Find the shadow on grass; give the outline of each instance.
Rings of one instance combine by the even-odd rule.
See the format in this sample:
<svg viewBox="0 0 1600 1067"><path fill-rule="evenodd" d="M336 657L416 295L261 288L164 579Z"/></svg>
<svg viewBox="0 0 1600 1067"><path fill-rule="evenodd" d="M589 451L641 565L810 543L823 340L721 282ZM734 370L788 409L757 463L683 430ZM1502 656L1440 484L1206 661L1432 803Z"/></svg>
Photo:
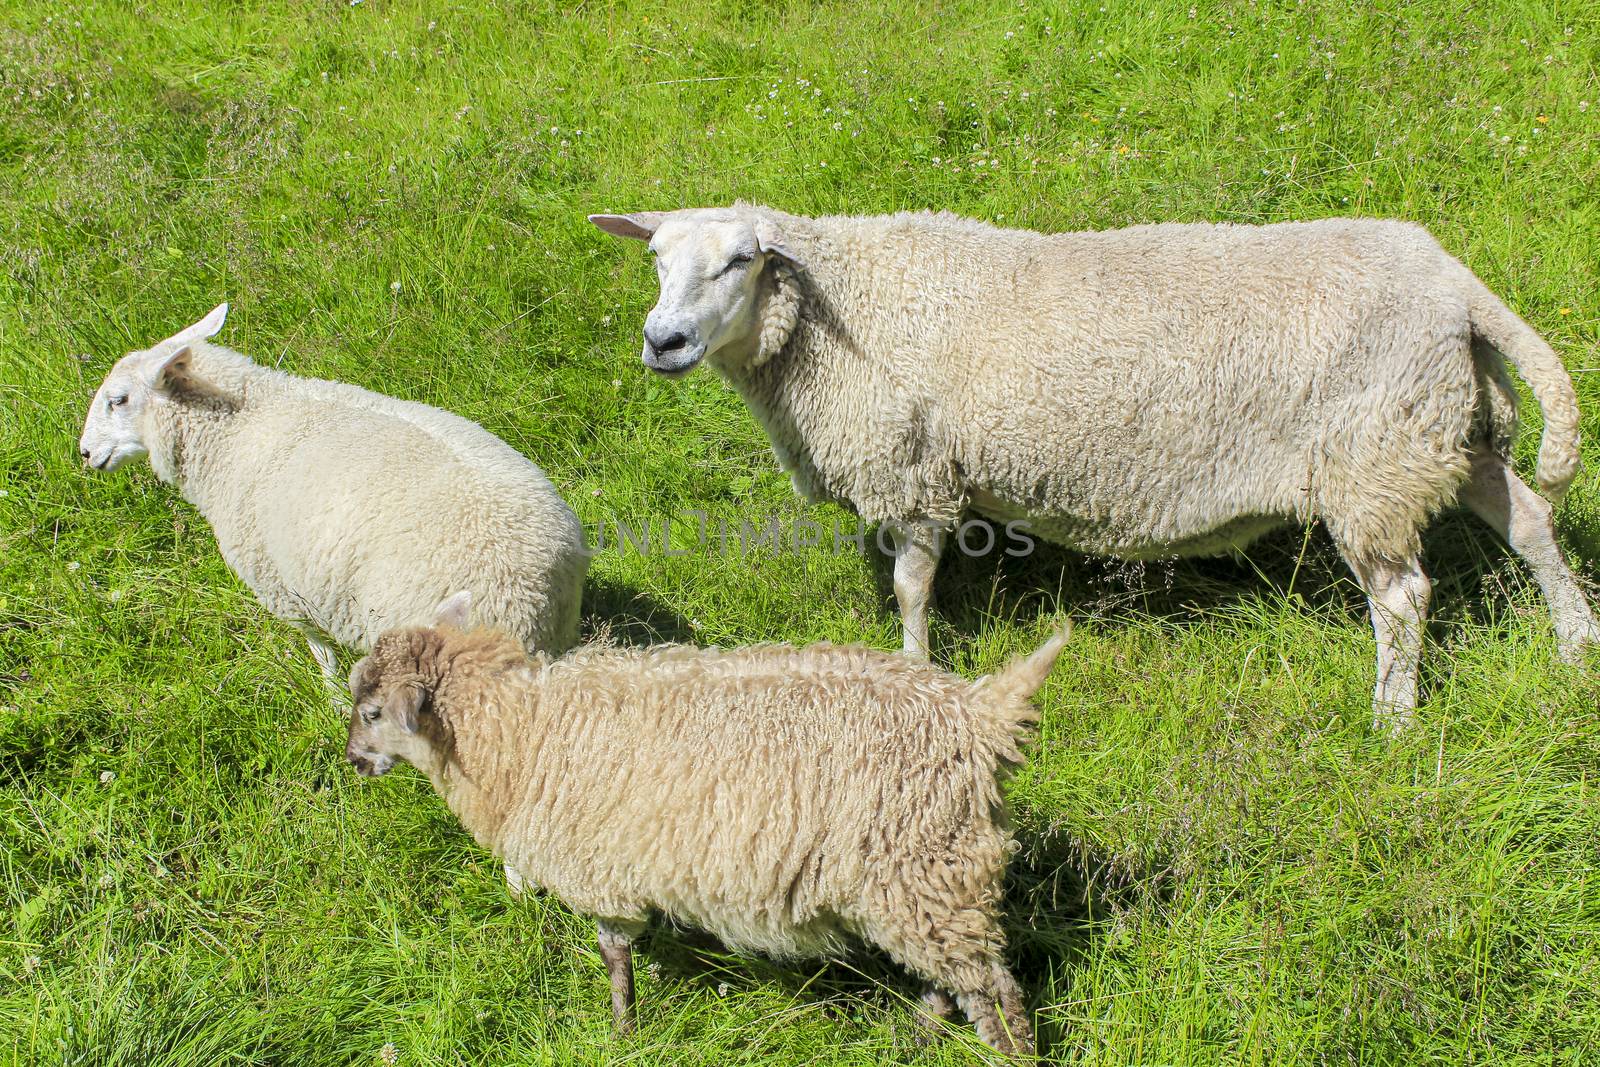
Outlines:
<svg viewBox="0 0 1600 1067"><path fill-rule="evenodd" d="M1118 869L1061 832L1039 833L1021 825L1017 829L1019 849L1007 867L1003 921L1008 941L1007 960L1030 1000L1042 1053L1063 1036L1062 1026L1040 1011L1049 989L1083 967L1100 922L1116 910L1132 906L1136 898L1163 891L1164 879L1143 872ZM843 960L784 962L731 951L712 935L698 929L673 927L656 920L638 951L636 966L658 966L663 975L719 994L764 985L776 986L795 1001L815 1006L840 1021L858 1017L864 1009L882 1010L898 1003L915 1009L922 990L922 982L876 948L859 943ZM949 1025L964 1029L967 1020L958 1013Z"/></svg>
<svg viewBox="0 0 1600 1067"><path fill-rule="evenodd" d="M948 551L934 586L939 617L963 640L1002 620L1023 625L1061 609L1089 614L1111 627L1153 618L1175 626L1197 626L1208 616L1264 595L1299 601L1312 613L1347 617L1356 625L1366 624L1366 602L1324 530L1287 527L1264 537L1239 556L1132 563L1084 555L1041 542L1030 557L971 557ZM1010 964L1029 997L1043 1053L1067 1038L1066 1014L1046 1007L1072 988L1073 975L1087 969L1098 936L1108 918L1171 891L1166 871L1130 869L1073 838L1069 827L1050 828L1046 813L1018 811L1018 851L1007 868L1004 919ZM712 993L771 985L796 1001L844 1021L897 1005L916 1006L921 983L880 951L864 946L842 960L784 962L732 952L703 931L673 928L657 923L641 946L637 963ZM1434 581L1432 620L1441 626L1463 622L1483 625L1506 613L1509 598L1526 582L1507 547L1473 516L1452 510L1424 533L1424 566ZM599 631L626 643L695 640L686 620L650 594L593 578L586 590L586 638ZM1600 528L1592 522L1568 521L1557 534L1580 571L1600 557ZM871 564L883 609L893 612L892 559L878 555Z"/></svg>
<svg viewBox="0 0 1600 1067"><path fill-rule="evenodd" d="M1041 541L1027 558L1006 557L1001 551L977 558L946 550L934 586L934 614L964 639L973 637L998 620L1024 625L1060 610L1089 615L1112 626L1139 618L1184 626L1263 594L1301 600L1316 613L1330 612L1366 622L1366 600L1321 524L1311 527L1284 527L1259 539L1238 555L1141 562L1086 555ZM1505 612L1512 587L1528 580L1510 549L1484 524L1464 511L1451 510L1423 531L1424 568L1434 582L1430 623L1487 623ZM1600 559L1600 525L1592 521L1562 522L1557 536L1580 575ZM884 611L897 612L892 584L893 560L880 554L872 560L874 579Z"/></svg>
<svg viewBox="0 0 1600 1067"><path fill-rule="evenodd" d="M628 585L590 575L583 590L583 617L580 627L580 639L585 642L599 640L628 645L694 642L695 637L687 619L654 596Z"/></svg>

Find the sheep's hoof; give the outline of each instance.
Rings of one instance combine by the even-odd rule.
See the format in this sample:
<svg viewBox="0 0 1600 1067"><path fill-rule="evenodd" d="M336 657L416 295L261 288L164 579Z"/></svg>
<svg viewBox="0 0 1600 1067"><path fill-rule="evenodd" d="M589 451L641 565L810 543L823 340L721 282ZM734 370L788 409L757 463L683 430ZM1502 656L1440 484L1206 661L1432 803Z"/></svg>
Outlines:
<svg viewBox="0 0 1600 1067"><path fill-rule="evenodd" d="M1026 1061L1035 1059L1037 1054L1031 1031L1025 1026L1015 1029L1003 1024L993 1036L993 1040L985 1042L997 1052L1004 1056Z"/></svg>
<svg viewBox="0 0 1600 1067"><path fill-rule="evenodd" d="M1374 710L1373 725L1374 731L1396 737L1404 735L1415 723L1414 709L1381 708Z"/></svg>
<svg viewBox="0 0 1600 1067"><path fill-rule="evenodd" d="M1409 694L1398 699L1389 699L1375 698L1372 705L1373 727L1375 731L1388 734L1396 737L1404 734L1414 725L1416 718L1416 703L1414 697Z"/></svg>
<svg viewBox="0 0 1600 1067"><path fill-rule="evenodd" d="M1032 1040L1027 1036L1002 1029L999 1033L993 1034L983 1040L996 1052L1003 1056L1021 1060L1031 1060L1036 1058L1036 1052Z"/></svg>
<svg viewBox="0 0 1600 1067"><path fill-rule="evenodd" d="M917 1016L920 1026L913 1039L918 1048L925 1048L932 1044L935 1038L942 1035L947 1023L957 1012L957 1004L953 997L942 989L928 988L921 995Z"/></svg>
<svg viewBox="0 0 1600 1067"><path fill-rule="evenodd" d="M1577 640L1560 642L1557 651L1558 659L1563 663L1573 666L1580 666L1584 665L1591 651L1600 643L1590 637L1586 636Z"/></svg>

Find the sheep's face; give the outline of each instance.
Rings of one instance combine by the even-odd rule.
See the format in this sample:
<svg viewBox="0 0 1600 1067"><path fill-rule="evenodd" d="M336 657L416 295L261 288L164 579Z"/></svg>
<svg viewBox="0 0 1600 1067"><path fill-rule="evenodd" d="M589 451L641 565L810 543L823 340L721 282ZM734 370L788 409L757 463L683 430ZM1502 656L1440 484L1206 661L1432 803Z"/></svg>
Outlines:
<svg viewBox="0 0 1600 1067"><path fill-rule="evenodd" d="M346 757L360 774L375 777L386 773L399 761L406 761L426 772L434 771L438 756L434 733L424 720L431 716L431 691L417 671L419 658L415 646L439 635L433 630L392 632L380 639L373 653L356 664L351 675L352 710L349 722Z"/></svg>
<svg viewBox="0 0 1600 1067"><path fill-rule="evenodd" d="M593 223L610 234L648 241L656 262L660 291L658 301L645 320L642 362L668 378L688 374L707 355L752 356L758 351L763 297L772 287L763 283L774 259L788 256L770 221L755 212L737 209L699 209L682 211L589 216Z"/></svg>
<svg viewBox="0 0 1600 1067"><path fill-rule="evenodd" d="M144 420L152 385L144 370L152 352L134 352L120 359L101 384L90 406L79 441L80 457L87 466L100 470L114 470L128 461L148 455L144 429Z"/></svg>
<svg viewBox="0 0 1600 1067"><path fill-rule="evenodd" d="M437 677L436 660L445 640L437 627L465 628L471 611L472 595L464 590L441 601L435 611L435 627L390 631L379 638L372 653L353 666L350 682L352 705L346 752L347 758L362 775L378 777L402 760L432 775L442 758L443 726L431 707L433 687L428 679Z"/></svg>
<svg viewBox="0 0 1600 1067"><path fill-rule="evenodd" d="M215 335L222 327L228 308L223 303L206 317L147 350L131 352L117 362L100 386L89 408L79 442L80 459L89 467L108 471L148 454L147 415L152 405L161 402L186 380L193 344Z"/></svg>

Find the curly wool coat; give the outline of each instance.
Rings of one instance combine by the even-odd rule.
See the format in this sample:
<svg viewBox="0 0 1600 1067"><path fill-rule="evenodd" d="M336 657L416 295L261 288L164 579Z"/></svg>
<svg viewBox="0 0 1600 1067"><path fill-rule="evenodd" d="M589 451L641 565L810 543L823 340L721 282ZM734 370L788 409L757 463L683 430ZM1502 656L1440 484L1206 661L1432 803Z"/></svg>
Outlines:
<svg viewBox="0 0 1600 1067"><path fill-rule="evenodd" d="M351 760L374 759L375 709L392 708L399 693L421 710L402 735L403 757L422 769L477 841L530 881L616 928L637 928L653 910L712 932L731 946L790 957L836 953L850 934L878 944L911 970L963 998L997 994L997 969L1007 986L998 913L1006 858L1013 847L998 779L1022 759L1017 746L1037 715L1029 701L1066 641L1065 634L976 684L911 658L859 647L770 645L724 650L674 646L580 649L560 659L526 658L517 643L494 631L438 627L388 633L352 673Z"/></svg>

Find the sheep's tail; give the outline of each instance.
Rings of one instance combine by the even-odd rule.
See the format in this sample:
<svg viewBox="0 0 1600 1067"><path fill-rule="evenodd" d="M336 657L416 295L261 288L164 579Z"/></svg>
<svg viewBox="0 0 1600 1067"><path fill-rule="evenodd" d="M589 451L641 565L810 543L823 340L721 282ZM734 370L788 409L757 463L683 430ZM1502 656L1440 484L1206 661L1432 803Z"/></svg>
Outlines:
<svg viewBox="0 0 1600 1067"><path fill-rule="evenodd" d="M1474 339L1486 343L1513 363L1538 402L1545 421L1536 470L1537 482L1548 498L1559 503L1581 467L1579 413L1573 382L1554 350L1524 321L1473 275L1469 301L1469 318Z"/></svg>
<svg viewBox="0 0 1600 1067"><path fill-rule="evenodd" d="M1043 684L1072 635L1073 626L1070 619L1062 629L1031 653L1014 659L997 672L979 682L984 716L992 728L991 733L1003 744L1007 758L1020 761L1015 749L1024 739L1031 726L1038 721L1038 712L1031 702L1031 698Z"/></svg>

